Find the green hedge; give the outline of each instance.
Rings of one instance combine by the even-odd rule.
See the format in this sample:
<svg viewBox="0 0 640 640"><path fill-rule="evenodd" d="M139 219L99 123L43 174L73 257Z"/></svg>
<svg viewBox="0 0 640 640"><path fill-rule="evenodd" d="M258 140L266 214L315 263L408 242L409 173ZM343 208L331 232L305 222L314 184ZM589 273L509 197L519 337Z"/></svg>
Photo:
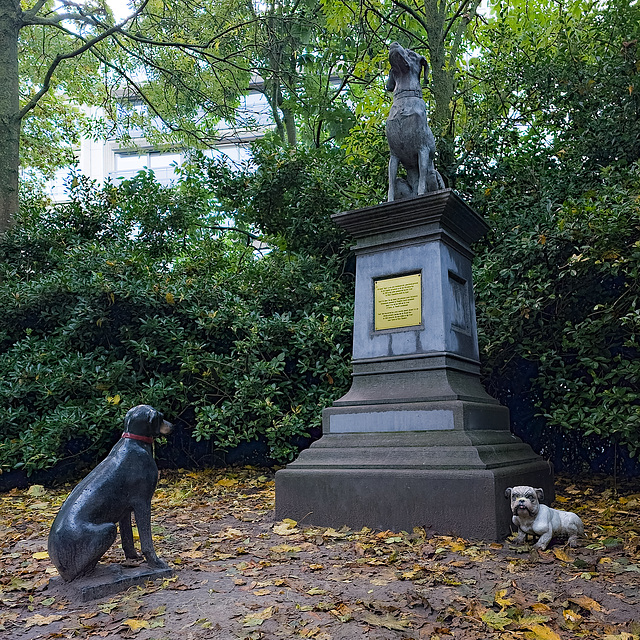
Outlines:
<svg viewBox="0 0 640 640"><path fill-rule="evenodd" d="M346 391L350 382L353 276L348 267L348 240L330 222L330 213L377 200L381 194L366 191L367 177L341 160L338 150L294 151L263 148L259 168L237 171L199 157L186 171L176 189L161 188L149 174L101 190L76 178L70 203L53 208L26 196L18 225L0 242L0 294L4 303L0 324L0 403L3 425L0 443L0 469L33 472L76 460L92 465L117 438L125 410L141 401L158 407L196 439L208 442L212 452L260 441L274 461L285 462L295 455L301 439L319 431L321 410ZM565 452L554 451L552 441L576 443L585 450L581 464L594 465L612 444L636 456L640 448L640 361L638 357L640 234L640 168L637 164L608 168L572 184L559 178L558 168L523 152L504 160L466 195L492 226L489 236L479 245L474 274L483 372L489 391L511 406L531 406L531 413L521 412L516 431L549 457L570 462ZM257 252L252 244L258 236L268 243Z"/></svg>
<svg viewBox="0 0 640 640"><path fill-rule="evenodd" d="M24 200L22 218L0 245L0 294L5 302L0 324L0 403L3 421L0 468L32 471L46 468L75 456L97 460L115 440L125 411L136 403L150 403L171 418L195 413L195 424L184 425L196 439L209 439L214 449L230 449L243 442L265 441L273 460L284 463L294 457L298 440L320 425L321 411L349 387L353 275L344 274L345 247L335 241L334 251L319 255L247 247L248 234L237 232L215 233L210 227L230 226L223 211L212 215L215 203L205 181L185 178L176 189L161 188L148 173L131 181L99 190L82 180L75 180L71 203L54 207ZM328 218L331 211L317 209L317 216ZM89 451L78 450L78 437Z"/></svg>
<svg viewBox="0 0 640 640"><path fill-rule="evenodd" d="M555 439L555 434L573 433L574 448L582 448L583 466L603 454L603 446L612 448L603 469L613 471L614 447L621 447L634 458L640 453L640 195L640 163L603 169L584 184L567 188L556 171L547 171L529 156L514 161L474 202L485 211L493 231L479 248L474 275L478 312L481 359L489 391L508 403L531 405L543 423L544 454L553 458L564 436ZM522 164L528 163L528 174L535 177L536 189L528 192ZM520 434L527 438L533 425L520 425ZM571 452L564 452L565 463L577 459ZM530 380L513 380L525 370Z"/></svg>

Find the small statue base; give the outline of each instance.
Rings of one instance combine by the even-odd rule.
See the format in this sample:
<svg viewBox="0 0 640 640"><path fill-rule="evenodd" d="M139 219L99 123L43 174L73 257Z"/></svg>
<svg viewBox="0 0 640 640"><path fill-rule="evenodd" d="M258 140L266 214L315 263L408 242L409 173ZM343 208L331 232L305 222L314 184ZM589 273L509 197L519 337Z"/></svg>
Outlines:
<svg viewBox="0 0 640 640"><path fill-rule="evenodd" d="M47 588L75 602L85 602L106 597L124 591L133 586L145 584L149 580L172 577L174 573L171 568L151 569L145 564L138 567L127 567L115 564L105 564L99 563L89 575L78 578L70 582L66 582L60 577L51 578Z"/></svg>

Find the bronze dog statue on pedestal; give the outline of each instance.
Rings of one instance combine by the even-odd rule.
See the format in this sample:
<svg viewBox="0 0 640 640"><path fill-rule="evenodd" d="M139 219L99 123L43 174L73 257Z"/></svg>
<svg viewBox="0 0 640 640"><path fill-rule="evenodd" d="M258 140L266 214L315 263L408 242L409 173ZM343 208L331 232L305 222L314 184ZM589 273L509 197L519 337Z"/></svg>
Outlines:
<svg viewBox="0 0 640 640"><path fill-rule="evenodd" d="M434 136L427 123L426 108L420 83L420 75L424 68L425 77L428 70L427 59L395 42L390 45L389 57L391 68L386 89L393 92L393 103L386 124L386 134L390 149L388 201L421 195L444 188L444 181L434 166L435 146ZM403 165L407 173L407 181L397 177L398 163Z"/></svg>

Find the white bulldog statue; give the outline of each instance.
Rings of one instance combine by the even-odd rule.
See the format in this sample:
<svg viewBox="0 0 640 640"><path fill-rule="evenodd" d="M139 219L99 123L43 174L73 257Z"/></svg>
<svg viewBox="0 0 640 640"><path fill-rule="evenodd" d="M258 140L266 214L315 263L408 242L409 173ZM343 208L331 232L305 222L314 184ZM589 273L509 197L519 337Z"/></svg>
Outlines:
<svg viewBox="0 0 640 640"><path fill-rule="evenodd" d="M526 486L517 486L505 489L505 497L510 499L513 516L512 521L518 529L518 535L515 542L520 544L524 543L527 534L533 534L540 537L534 547L544 551L547 547L553 536L567 537L570 547L576 547L578 543L578 536L584 535L584 527L580 518L574 513L551 508L541 503L544 498L543 489Z"/></svg>

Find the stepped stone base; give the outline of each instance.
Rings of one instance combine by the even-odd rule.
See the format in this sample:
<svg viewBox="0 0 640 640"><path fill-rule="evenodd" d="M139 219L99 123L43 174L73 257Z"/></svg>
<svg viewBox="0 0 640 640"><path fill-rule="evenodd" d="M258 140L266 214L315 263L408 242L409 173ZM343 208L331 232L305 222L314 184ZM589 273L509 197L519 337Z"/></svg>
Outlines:
<svg viewBox="0 0 640 640"><path fill-rule="evenodd" d="M410 531L417 526L424 526L432 534L457 535L471 539L500 540L509 535L511 518L509 502L504 495L506 487L524 484L543 488L549 500L553 499L553 476L549 465L516 437L507 432L501 431L456 431L346 434L326 435L301 454L297 460L276 474L276 518L293 518L303 525L360 528L364 526L382 530Z"/></svg>
<svg viewBox="0 0 640 640"><path fill-rule="evenodd" d="M541 487L549 501L554 496L551 466L534 453L532 449L510 433L509 412L485 391L481 383L472 275L473 244L489 229L482 219L448 188L418 197L334 215L333 220L355 238L356 268L352 388L323 413L323 437L276 475L276 517L295 519L303 525L404 530L423 525L436 534L455 534L468 538L498 540L510 534L511 513L504 489L518 485ZM390 302L377 293L379 283L413 277L410 296L401 286ZM404 323L386 309L405 309Z"/></svg>

